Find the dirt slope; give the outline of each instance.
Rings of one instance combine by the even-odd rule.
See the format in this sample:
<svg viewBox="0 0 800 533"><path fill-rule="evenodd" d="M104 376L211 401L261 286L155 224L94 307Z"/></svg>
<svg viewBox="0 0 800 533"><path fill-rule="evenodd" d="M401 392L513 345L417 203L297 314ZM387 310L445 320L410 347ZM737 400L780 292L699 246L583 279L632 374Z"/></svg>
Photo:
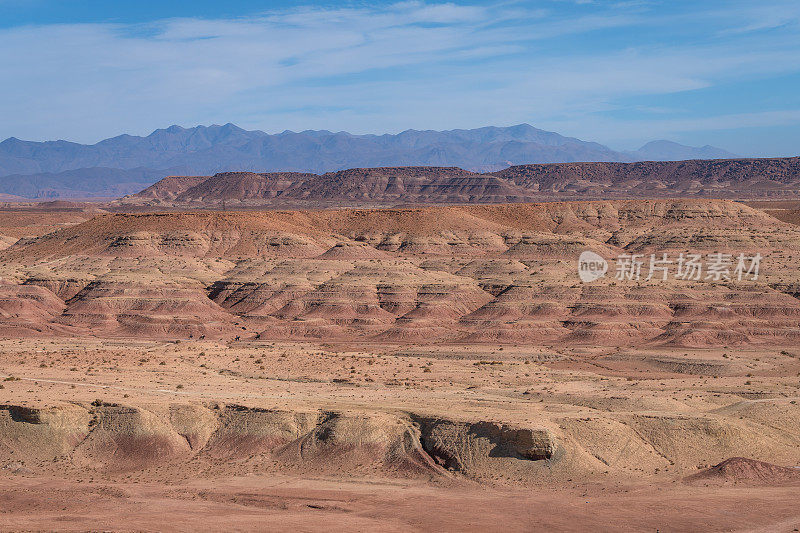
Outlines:
<svg viewBox="0 0 800 533"><path fill-rule="evenodd" d="M704 482L756 484L774 484L800 482L800 468L788 468L760 461L739 457L735 457L726 460L704 471L689 477L686 481L693 482Z"/></svg>

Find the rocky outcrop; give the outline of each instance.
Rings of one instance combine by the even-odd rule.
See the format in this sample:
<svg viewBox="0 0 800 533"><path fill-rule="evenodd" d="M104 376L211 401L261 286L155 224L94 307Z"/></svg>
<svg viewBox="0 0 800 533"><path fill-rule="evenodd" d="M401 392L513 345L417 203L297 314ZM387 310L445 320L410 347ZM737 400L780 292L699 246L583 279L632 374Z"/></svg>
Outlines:
<svg viewBox="0 0 800 533"><path fill-rule="evenodd" d="M648 400L581 398L588 411L569 413L554 409L531 422L513 423L425 413L369 410L267 408L223 403L171 403L128 405L101 402L0 406L0 468L10 463L34 472L73 467L112 474L145 470L186 474L224 467L226 472L291 472L306 475L415 477L424 479L453 477L488 482L506 479L525 484L545 483L553 479L585 478L611 471L625 477L670 470L681 475L696 470L698 464L715 464L728 457L745 454L790 465L798 462L798 406L785 400L738 402L710 413L677 413L655 410ZM796 480L795 470L749 461L728 461L694 477L702 481L771 482ZM610 401L626 406L624 411L612 411Z"/></svg>
<svg viewBox="0 0 800 533"><path fill-rule="evenodd" d="M64 404L48 407L0 406L0 462L13 460L31 466L56 462L107 472L120 472L191 463L262 464L266 461L282 470L334 473L338 475L379 473L403 476L448 476L448 470L475 477L500 460L543 461L552 459L558 446L553 435L546 430L521 428L487 422L463 422L421 418L414 415L336 411L293 411L220 404L179 404L135 407L99 402L90 405Z"/></svg>
<svg viewBox="0 0 800 533"><path fill-rule="evenodd" d="M439 419L417 418L422 434L422 446L438 463L450 470L468 472L484 467L489 458L514 458L534 461L552 459L558 449L555 438L549 430L543 428L539 429L517 428L491 422L470 423Z"/></svg>

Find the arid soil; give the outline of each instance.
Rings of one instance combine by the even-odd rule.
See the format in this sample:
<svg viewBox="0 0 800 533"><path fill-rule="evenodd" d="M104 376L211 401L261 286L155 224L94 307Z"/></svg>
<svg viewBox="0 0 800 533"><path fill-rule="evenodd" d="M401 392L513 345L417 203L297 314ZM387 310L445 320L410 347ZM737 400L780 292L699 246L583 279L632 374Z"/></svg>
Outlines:
<svg viewBox="0 0 800 533"><path fill-rule="evenodd" d="M796 225L800 225L800 201L777 201L773 202L767 201L751 201L746 204L755 207L782 221Z"/></svg>
<svg viewBox="0 0 800 533"><path fill-rule="evenodd" d="M343 481L277 476L249 476L210 481L196 480L168 484L87 480L78 483L61 478L35 479L15 477L0 488L4 508L0 515L0 528L29 530L234 531L455 531L715 531L793 531L797 528L796 487L735 487L712 488L670 484L657 487L592 484L573 487L527 490L445 487L409 482L365 480Z"/></svg>
<svg viewBox="0 0 800 533"><path fill-rule="evenodd" d="M528 531L533 530L792 531L800 527L797 495L800 490L800 271L800 227L738 202L701 200L638 200L376 210L102 213L80 210L59 228L55 214L1 212L0 231L11 245L0 253L0 482L0 528L6 530L413 530ZM761 270L757 280L617 280L614 275L586 284L578 279L577 256L586 249L612 260L620 254L761 253Z"/></svg>
<svg viewBox="0 0 800 533"><path fill-rule="evenodd" d="M140 529L233 527L251 529L288 521L307 531L329 520L333 529L371 528L429 530L434 524L452 530L557 528L763 530L791 531L800 524L795 500L800 485L793 473L800 460L797 353L777 349L709 350L666 349L624 350L473 346L328 345L301 343L113 341L60 339L5 342L2 354L4 408L0 409L0 453L4 528ZM719 377L703 365L711 360L739 369ZM741 456L771 462L767 466L751 461L713 468L730 457ZM664 361L703 361L696 365L658 367Z"/></svg>

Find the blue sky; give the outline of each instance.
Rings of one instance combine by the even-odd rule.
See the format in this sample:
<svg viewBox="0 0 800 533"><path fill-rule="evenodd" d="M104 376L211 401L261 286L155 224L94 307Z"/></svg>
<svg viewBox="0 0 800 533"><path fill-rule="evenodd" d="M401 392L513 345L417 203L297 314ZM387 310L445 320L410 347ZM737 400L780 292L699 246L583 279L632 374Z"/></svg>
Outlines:
<svg viewBox="0 0 800 533"><path fill-rule="evenodd" d="M523 123L623 149L636 148L648 140L665 138L692 145L712 144L746 156L796 155L800 153L800 4L797 0L727 1L588 0L433 2L366 2L140 1L0 0L0 138L57 139L92 142L121 133L146 134L158 127L232 122L243 127L268 131L323 129L361 133L397 132L406 129L447 129Z"/></svg>

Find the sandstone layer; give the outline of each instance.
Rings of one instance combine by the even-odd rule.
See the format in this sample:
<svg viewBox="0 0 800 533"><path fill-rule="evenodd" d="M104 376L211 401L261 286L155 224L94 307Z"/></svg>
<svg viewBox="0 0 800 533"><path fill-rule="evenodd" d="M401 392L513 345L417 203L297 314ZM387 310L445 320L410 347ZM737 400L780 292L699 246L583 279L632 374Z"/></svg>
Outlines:
<svg viewBox="0 0 800 533"><path fill-rule="evenodd" d="M102 214L84 223L14 244L1 253L3 282L0 309L4 313L3 330L10 333L194 338L322 339L421 342L570 343L613 346L670 345L701 346L796 343L800 337L800 281L794 263L800 250L800 229L742 204L726 201L690 200L615 201L359 210ZM718 253L729 254L728 278L664 279L660 272L646 280L650 256L676 258L696 252L706 261ZM587 249L611 261L606 277L591 283L580 283L576 260ZM616 279L615 260L634 253L644 263L640 279ZM734 271L737 255L762 256L758 279L738 279Z"/></svg>

